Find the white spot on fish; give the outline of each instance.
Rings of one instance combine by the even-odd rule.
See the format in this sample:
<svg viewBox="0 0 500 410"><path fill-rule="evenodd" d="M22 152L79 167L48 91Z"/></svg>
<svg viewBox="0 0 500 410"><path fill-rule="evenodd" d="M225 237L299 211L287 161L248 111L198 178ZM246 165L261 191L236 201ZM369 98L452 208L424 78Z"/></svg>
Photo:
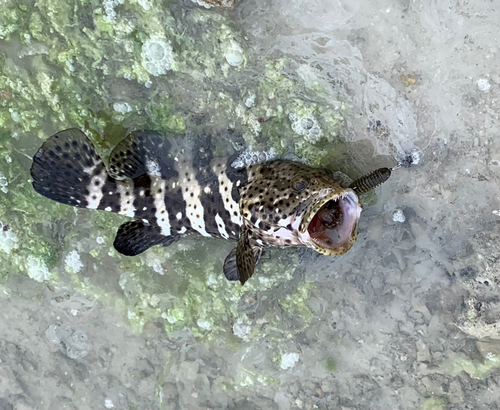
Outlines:
<svg viewBox="0 0 500 410"><path fill-rule="evenodd" d="M143 207L143 211L146 211L147 209L147 207Z"/></svg>
<svg viewBox="0 0 500 410"><path fill-rule="evenodd" d="M176 215L176 217L178 220L182 219L182 213L180 212L179 211Z"/></svg>
<svg viewBox="0 0 500 410"><path fill-rule="evenodd" d="M149 220L147 219L142 219L143 222L147 225L149 225Z"/></svg>
<svg viewBox="0 0 500 410"><path fill-rule="evenodd" d="M94 175L91 179L87 189L89 193L85 198L88 204L87 208L93 209L97 209L101 200L103 196L102 188L105 182L106 178L106 171L104 168L98 175Z"/></svg>
<svg viewBox="0 0 500 410"><path fill-rule="evenodd" d="M83 170L86 174L91 175L92 175L95 168L96 168L96 164L93 165L89 167L85 167Z"/></svg>
<svg viewBox="0 0 500 410"><path fill-rule="evenodd" d="M133 204L135 197L133 194L133 184L132 180L124 180L122 181L117 181L117 190L120 194L120 214L131 217L135 217L135 208ZM128 192L128 195L125 194Z"/></svg>
<svg viewBox="0 0 500 410"><path fill-rule="evenodd" d="M226 174L225 170L226 168L224 164L216 169L216 173L218 177L219 187L219 192L221 196L225 209L229 212L231 221L236 224L241 226L242 222L241 216L239 212L239 204L233 200L231 193L233 186L233 184ZM225 188L229 188L226 192ZM236 210L236 216L234 213Z"/></svg>
<svg viewBox="0 0 500 410"><path fill-rule="evenodd" d="M222 219L218 213L217 213L215 217L215 220L217 224L218 229L220 234L224 239L228 239L229 237L229 236L225 228L225 225Z"/></svg>
<svg viewBox="0 0 500 410"><path fill-rule="evenodd" d="M268 235L275 243L276 244L280 246L286 244L286 239L290 240L293 244L297 244L297 240L294 236L293 232L290 231L284 227L281 228L273 232L272 228L266 232ZM280 239L275 238L279 235Z"/></svg>
<svg viewBox="0 0 500 410"><path fill-rule="evenodd" d="M282 220L278 221L278 225L282 227L285 227L290 223L290 219L288 218L284 219L280 219Z"/></svg>
<svg viewBox="0 0 500 410"><path fill-rule="evenodd" d="M262 245L263 245L263 241L261 239L257 239L256 242L257 244Z"/></svg>
<svg viewBox="0 0 500 410"><path fill-rule="evenodd" d="M186 232L187 231L186 227L183 226L179 231L180 234L182 234Z"/></svg>
<svg viewBox="0 0 500 410"><path fill-rule="evenodd" d="M187 178L183 178L181 184L183 198L186 203L186 208L189 208L190 212L187 212L187 216L191 224L191 227L197 231L202 235L208 237L212 236L205 230L204 211L204 207L200 200L201 187L194 177L194 171L186 161L181 163L177 163L176 167L179 175L184 175L188 174L191 180L188 183Z"/></svg>
<svg viewBox="0 0 500 410"><path fill-rule="evenodd" d="M169 236L171 235L171 227L169 219L169 215L166 208L165 204L164 195L163 195L157 191L164 192L166 183L162 178L153 178L151 186L152 191L157 193L154 197L154 203L156 210L155 214L157 225L160 227L162 235Z"/></svg>
<svg viewBox="0 0 500 410"><path fill-rule="evenodd" d="M104 210L109 212L112 211L112 208L109 206L104 209Z"/></svg>
<svg viewBox="0 0 500 410"><path fill-rule="evenodd" d="M113 192L111 191L109 191L109 195L113 195Z"/></svg>
<svg viewBox="0 0 500 410"><path fill-rule="evenodd" d="M210 194L212 192L210 187L208 186L207 185L204 189L204 191L206 194Z"/></svg>

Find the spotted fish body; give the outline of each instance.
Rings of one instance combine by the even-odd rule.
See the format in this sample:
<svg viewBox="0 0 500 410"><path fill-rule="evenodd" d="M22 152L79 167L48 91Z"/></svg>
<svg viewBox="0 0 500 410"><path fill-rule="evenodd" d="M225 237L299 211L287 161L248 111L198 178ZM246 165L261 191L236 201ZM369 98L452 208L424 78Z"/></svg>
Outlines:
<svg viewBox="0 0 500 410"><path fill-rule="evenodd" d="M167 246L188 234L198 233L206 237L216 237L239 242L224 261L224 273L229 280L239 280L242 284L251 277L264 246L308 246L323 254L336 255L346 252L356 240L357 224L361 210L356 193L350 188L342 188L334 179L330 171L311 167L294 161L276 160L240 169L232 167L233 158L212 158L210 149L203 147L175 153L169 140L154 131L134 131L114 149L106 167L89 139L79 129L69 129L58 133L49 138L34 156L31 171L34 189L47 198L76 207L111 211L134 218L119 227L114 244L119 253L131 256L136 255L155 245Z"/></svg>
<svg viewBox="0 0 500 410"><path fill-rule="evenodd" d="M190 158L168 157L171 146L169 141L156 132L133 132L112 151L108 169L96 152L92 143L80 130L72 129L57 133L44 143L35 155L31 171L34 189L41 194L56 201L82 208L96 209L115 212L136 219L120 226L114 245L120 253L131 256L136 255L157 244L167 245L179 239L182 234L198 233L207 237L212 236L236 240L239 236L241 223L238 188L246 179L246 172L228 167L228 159L213 159L201 153Z"/></svg>

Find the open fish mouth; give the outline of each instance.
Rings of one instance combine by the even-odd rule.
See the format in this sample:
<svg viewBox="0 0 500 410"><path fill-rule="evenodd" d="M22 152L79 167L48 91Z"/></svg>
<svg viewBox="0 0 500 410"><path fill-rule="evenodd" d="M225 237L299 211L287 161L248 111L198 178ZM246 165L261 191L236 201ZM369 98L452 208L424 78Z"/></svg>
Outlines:
<svg viewBox="0 0 500 410"><path fill-rule="evenodd" d="M358 222L360 215L362 209L358 202L358 198L355 192L351 190L346 190L340 194L336 193L331 193L318 200L310 208L304 218L301 231L308 237L308 245L313 248L318 252L327 255L340 255L348 251L355 242L357 235Z"/></svg>

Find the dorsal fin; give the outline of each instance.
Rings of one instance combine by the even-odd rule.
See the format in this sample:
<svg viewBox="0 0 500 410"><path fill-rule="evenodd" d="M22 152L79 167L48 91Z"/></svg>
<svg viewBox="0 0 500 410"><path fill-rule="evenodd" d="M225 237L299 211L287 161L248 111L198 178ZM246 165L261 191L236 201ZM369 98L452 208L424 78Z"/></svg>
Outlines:
<svg viewBox="0 0 500 410"><path fill-rule="evenodd" d="M166 236L162 235L158 226L154 225L147 225L141 220L134 220L122 224L119 228L114 242L114 246L117 251L127 256L135 256L145 251L153 246L161 244L167 246L178 240L180 236Z"/></svg>
<svg viewBox="0 0 500 410"><path fill-rule="evenodd" d="M152 176L157 176L167 180L178 176L174 166L175 162L171 155L171 151L172 145L166 137L155 131L133 131L114 148L110 156L108 170L110 175L117 180L133 179L145 174Z"/></svg>

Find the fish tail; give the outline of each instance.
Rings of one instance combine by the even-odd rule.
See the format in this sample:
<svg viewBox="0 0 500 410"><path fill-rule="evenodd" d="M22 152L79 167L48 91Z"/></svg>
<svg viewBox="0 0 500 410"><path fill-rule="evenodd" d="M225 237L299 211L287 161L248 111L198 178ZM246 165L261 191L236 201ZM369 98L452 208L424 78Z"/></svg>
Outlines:
<svg viewBox="0 0 500 410"><path fill-rule="evenodd" d="M35 191L48 198L61 203L82 208L105 209L107 204L102 203L103 192L116 191L116 181L109 176L102 160L97 153L93 144L83 132L77 129L68 129L57 133L49 138L34 155L31 169L32 183Z"/></svg>

